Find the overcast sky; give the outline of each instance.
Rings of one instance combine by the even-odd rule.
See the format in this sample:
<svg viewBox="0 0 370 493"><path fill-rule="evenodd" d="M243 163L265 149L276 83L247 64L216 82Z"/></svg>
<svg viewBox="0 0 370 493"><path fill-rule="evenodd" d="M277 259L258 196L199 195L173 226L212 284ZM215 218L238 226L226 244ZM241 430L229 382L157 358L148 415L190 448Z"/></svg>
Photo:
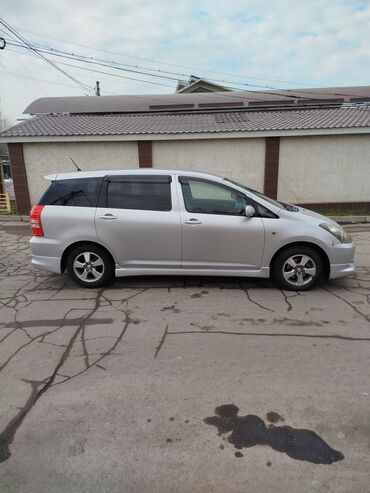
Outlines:
<svg viewBox="0 0 370 493"><path fill-rule="evenodd" d="M30 52L8 45L0 53L0 107L2 114L14 122L30 102L39 97L92 94L95 81L100 80L103 94L174 93L177 78L185 79L192 73L205 78L232 81L277 88L346 86L351 85L370 85L370 0L231 0L227 1L209 0L106 0L99 2L80 0L0 0L0 15L29 41L68 52L141 67L167 71L174 74L161 74L170 78L150 77L99 66L78 64L87 68L110 72L122 76L142 79L147 82L142 82L95 73L65 65L59 65L72 76L88 86L85 90ZM69 59L48 57L57 63L77 63ZM1 25L0 36L10 39L6 31Z"/></svg>

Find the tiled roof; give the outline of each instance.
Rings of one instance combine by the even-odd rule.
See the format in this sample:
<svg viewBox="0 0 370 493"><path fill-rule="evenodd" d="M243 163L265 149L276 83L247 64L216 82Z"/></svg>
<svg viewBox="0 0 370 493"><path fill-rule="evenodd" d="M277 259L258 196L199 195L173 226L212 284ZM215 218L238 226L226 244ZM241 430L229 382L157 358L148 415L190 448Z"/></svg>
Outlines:
<svg viewBox="0 0 370 493"><path fill-rule="evenodd" d="M157 134L179 134L237 132L276 131L320 129L358 128L370 127L370 109L350 108L338 109L314 109L271 111L233 111L201 113L163 114L149 114L83 115L42 115L31 118L12 127L1 133L0 137L80 136L111 136Z"/></svg>

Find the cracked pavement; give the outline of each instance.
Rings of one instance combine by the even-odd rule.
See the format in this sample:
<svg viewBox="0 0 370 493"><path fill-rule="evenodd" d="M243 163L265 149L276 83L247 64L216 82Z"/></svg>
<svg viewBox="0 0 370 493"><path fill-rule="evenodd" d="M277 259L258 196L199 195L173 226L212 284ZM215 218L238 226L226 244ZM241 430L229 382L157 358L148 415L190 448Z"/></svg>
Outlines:
<svg viewBox="0 0 370 493"><path fill-rule="evenodd" d="M298 293L279 290L267 280L193 277L119 278L112 286L97 290L85 290L76 286L66 275L59 276L31 269L28 225L0 225L0 492L18 492L223 492L259 491L268 492L327 491L334 492L369 492L368 468L370 441L370 232L352 233L357 243L357 273L353 277L327 282L310 292ZM332 464L312 463L263 444L237 451L226 437L216 433L204 421L219 406L232 404L240 409L241 414L255 416L278 415L288 425L309 436L318 436L345 458Z"/></svg>

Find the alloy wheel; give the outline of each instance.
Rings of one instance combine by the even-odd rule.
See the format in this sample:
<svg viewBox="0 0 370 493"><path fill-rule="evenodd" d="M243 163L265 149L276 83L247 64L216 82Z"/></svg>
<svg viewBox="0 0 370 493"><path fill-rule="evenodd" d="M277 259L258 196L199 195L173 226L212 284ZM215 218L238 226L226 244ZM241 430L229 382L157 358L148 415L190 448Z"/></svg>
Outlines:
<svg viewBox="0 0 370 493"><path fill-rule="evenodd" d="M294 286L303 286L309 284L315 278L317 269L315 261L309 256L304 254L295 254L288 258L284 263L282 273L285 281Z"/></svg>
<svg viewBox="0 0 370 493"><path fill-rule="evenodd" d="M85 282L95 282L101 279L104 274L105 268L104 262L100 256L93 252L86 251L81 253L77 255L73 262L73 270L76 276L81 280Z"/></svg>

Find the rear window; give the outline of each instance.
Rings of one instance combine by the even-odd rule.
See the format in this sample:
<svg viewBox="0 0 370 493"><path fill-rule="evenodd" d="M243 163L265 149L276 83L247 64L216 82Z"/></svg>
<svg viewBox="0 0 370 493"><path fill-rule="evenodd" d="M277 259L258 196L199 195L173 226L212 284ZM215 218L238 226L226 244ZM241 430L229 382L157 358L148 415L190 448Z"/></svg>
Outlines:
<svg viewBox="0 0 370 493"><path fill-rule="evenodd" d="M79 179L56 180L52 182L37 204L42 205L54 205L61 206L84 207L96 207L100 188L102 182L102 178L83 178Z"/></svg>
<svg viewBox="0 0 370 493"><path fill-rule="evenodd" d="M111 181L108 183L107 200L107 206L110 208L159 211L169 211L172 209L171 198L171 193L169 180L160 182L152 181L131 180L129 181Z"/></svg>

